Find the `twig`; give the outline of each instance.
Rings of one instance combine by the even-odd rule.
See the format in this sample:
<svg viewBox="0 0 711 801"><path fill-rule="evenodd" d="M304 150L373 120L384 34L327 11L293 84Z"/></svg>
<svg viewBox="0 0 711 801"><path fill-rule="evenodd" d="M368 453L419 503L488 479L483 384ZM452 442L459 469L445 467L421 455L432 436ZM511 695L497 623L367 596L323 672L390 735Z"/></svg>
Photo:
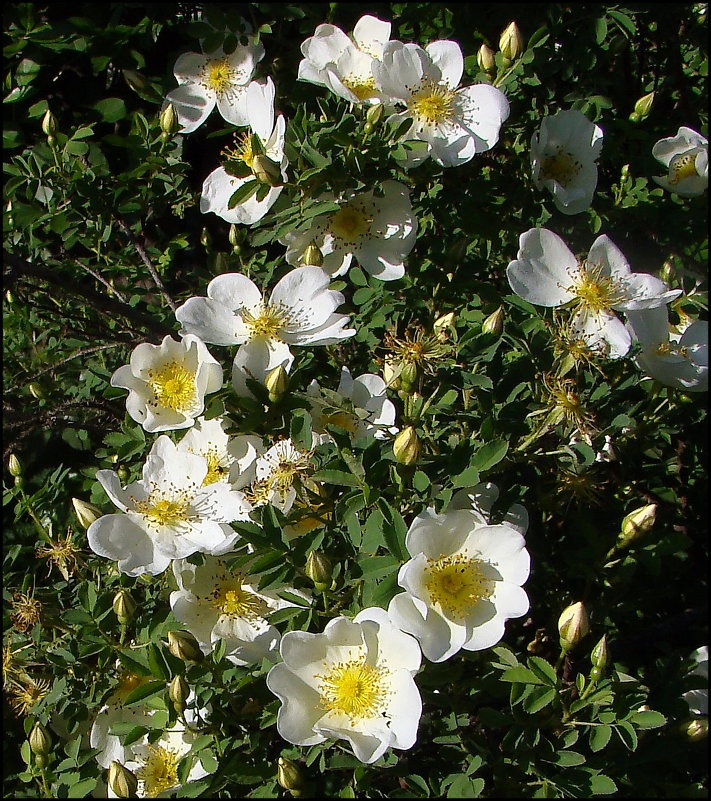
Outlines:
<svg viewBox="0 0 711 801"><path fill-rule="evenodd" d="M101 283L109 290L123 303L127 303L126 299L121 292L117 289L99 273L95 271L77 259L73 259L74 263L75 263Z"/></svg>
<svg viewBox="0 0 711 801"><path fill-rule="evenodd" d="M143 248L136 239L128 226L120 217L113 216L117 223L139 255L152 276L154 282L173 312L177 311L177 306L172 299L153 264Z"/></svg>
<svg viewBox="0 0 711 801"><path fill-rule="evenodd" d="M35 277L61 289L68 294L78 295L108 314L121 316L139 325L144 329L163 338L167 334L171 334L172 330L152 317L137 310L127 304L121 303L96 292L75 282L69 282L66 275L35 265L16 255L4 250L4 259L10 269L5 272L5 278L10 282L15 278L17 274Z"/></svg>

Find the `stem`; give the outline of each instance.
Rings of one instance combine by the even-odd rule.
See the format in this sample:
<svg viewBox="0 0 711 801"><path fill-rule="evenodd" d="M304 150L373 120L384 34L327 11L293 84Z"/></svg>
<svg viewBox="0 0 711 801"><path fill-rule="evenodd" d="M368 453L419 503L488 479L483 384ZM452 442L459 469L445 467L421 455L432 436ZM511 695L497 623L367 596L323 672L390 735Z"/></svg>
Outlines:
<svg viewBox="0 0 711 801"><path fill-rule="evenodd" d="M568 651L565 649L561 649L561 651L554 668L555 672L558 672Z"/></svg>
<svg viewBox="0 0 711 801"><path fill-rule="evenodd" d="M30 516L34 522L39 534L40 538L48 543L52 543L51 538L47 530L39 519L34 510L30 499L27 495L22 487L20 487L20 493L23 501Z"/></svg>

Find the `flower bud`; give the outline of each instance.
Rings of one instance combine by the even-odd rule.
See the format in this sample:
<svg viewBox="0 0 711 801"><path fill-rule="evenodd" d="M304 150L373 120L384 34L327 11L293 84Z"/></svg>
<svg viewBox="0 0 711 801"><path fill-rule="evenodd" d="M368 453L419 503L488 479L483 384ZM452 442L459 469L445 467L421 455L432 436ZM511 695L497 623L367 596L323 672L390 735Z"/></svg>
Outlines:
<svg viewBox="0 0 711 801"><path fill-rule="evenodd" d="M137 71L128 69L122 69L121 72L128 86L139 94L150 88L149 82L144 75Z"/></svg>
<svg viewBox="0 0 711 801"><path fill-rule="evenodd" d="M381 120L383 115L383 105L380 103L376 103L378 104L371 105L366 113L366 123L376 127Z"/></svg>
<svg viewBox="0 0 711 801"><path fill-rule="evenodd" d="M253 157L252 164L252 171L257 180L264 184L274 187L283 186L283 181L281 171L279 164L267 156L258 154Z"/></svg>
<svg viewBox="0 0 711 801"><path fill-rule="evenodd" d="M57 130L57 120L53 113L48 109L45 113L41 124L43 133L49 137L55 135Z"/></svg>
<svg viewBox="0 0 711 801"><path fill-rule="evenodd" d="M28 389L30 393L35 399L40 400L44 399L48 396L44 388L39 382L32 382L28 385Z"/></svg>
<svg viewBox="0 0 711 801"><path fill-rule="evenodd" d="M298 763L294 761L280 756L278 760L277 775L277 782L283 788L291 792L292 795L299 795L304 785L305 781L304 775Z"/></svg>
<svg viewBox="0 0 711 801"><path fill-rule="evenodd" d="M300 261L302 265L309 265L322 266L323 262L323 253L313 240L305 249L301 257Z"/></svg>
<svg viewBox="0 0 711 801"><path fill-rule="evenodd" d="M453 312L449 312L438 317L433 324L433 330L438 339L443 340L447 338L447 329L454 327L455 313Z"/></svg>
<svg viewBox="0 0 711 801"><path fill-rule="evenodd" d="M240 248L242 243L244 239L244 231L240 229L237 225L233 223L230 226L228 235L228 239L230 244L236 251Z"/></svg>
<svg viewBox="0 0 711 801"><path fill-rule="evenodd" d="M138 780L135 774L117 761L113 761L108 769L107 781L110 788L118 798L126 798L137 797Z"/></svg>
<svg viewBox="0 0 711 801"><path fill-rule="evenodd" d="M387 386L396 389L399 387L399 374L396 360L390 357L386 357L383 366L383 378Z"/></svg>
<svg viewBox="0 0 711 801"><path fill-rule="evenodd" d="M176 710L179 714L184 710L186 702L190 693L190 689L188 684L181 674L177 674L169 684L168 695Z"/></svg>
<svg viewBox="0 0 711 801"><path fill-rule="evenodd" d="M399 376L398 389L406 394L410 394L415 391L419 380L419 370L416 363L407 361L403 363Z"/></svg>
<svg viewBox="0 0 711 801"><path fill-rule="evenodd" d="M40 722L36 722L29 736L29 743L32 753L38 756L45 756L50 753L52 742L51 736L46 728Z"/></svg>
<svg viewBox="0 0 711 801"><path fill-rule="evenodd" d="M523 52L524 42L521 34L515 22L511 22L502 33L499 42L499 48L504 60L513 61Z"/></svg>
<svg viewBox="0 0 711 801"><path fill-rule="evenodd" d="M169 631L167 636L168 640L168 649L172 655L184 661L190 661L199 662L204 659L204 655L195 637L190 632L183 630L177 631Z"/></svg>
<svg viewBox="0 0 711 801"><path fill-rule="evenodd" d="M112 606L113 610L117 617L119 623L123 626L127 625L133 616L136 608L136 604L128 591L124 589L120 589L114 596Z"/></svg>
<svg viewBox="0 0 711 801"><path fill-rule="evenodd" d="M169 102L161 112L159 120L162 133L162 138L166 140L173 137L178 132L180 125L174 105Z"/></svg>
<svg viewBox="0 0 711 801"><path fill-rule="evenodd" d="M208 229L204 227L201 232L200 241L205 250L210 250L212 246L212 237Z"/></svg>
<svg viewBox="0 0 711 801"><path fill-rule="evenodd" d="M14 453L11 453L8 459L8 469L11 475L16 478L21 476L22 472L22 467L20 461Z"/></svg>
<svg viewBox="0 0 711 801"><path fill-rule="evenodd" d="M313 581L316 588L322 591L329 586L332 574L332 565L330 560L321 552L317 550L311 550L307 557L305 568L306 575Z"/></svg>
<svg viewBox="0 0 711 801"><path fill-rule="evenodd" d="M562 649L567 652L585 637L589 631L589 622L586 610L582 602L578 602L567 607L561 614L558 621L558 629L560 637L560 644Z"/></svg>
<svg viewBox="0 0 711 801"><path fill-rule="evenodd" d="M288 388L288 375L282 364L270 370L265 379L265 385L268 392L268 398L271 403L277 403L284 395Z"/></svg>
<svg viewBox="0 0 711 801"><path fill-rule="evenodd" d="M603 636L593 649L591 653L591 661L594 667L598 667L602 672L607 667L609 660L609 652L606 634Z"/></svg>
<svg viewBox="0 0 711 801"><path fill-rule="evenodd" d="M650 504L641 507L626 515L622 522L620 534L618 536L618 543L619 547L627 547L650 531L654 526L656 514L656 504Z"/></svg>
<svg viewBox="0 0 711 801"><path fill-rule="evenodd" d="M638 99L634 107L634 111L630 114L629 119L634 122L638 122L644 120L649 114L653 105L655 94L654 90Z"/></svg>
<svg viewBox="0 0 711 801"><path fill-rule="evenodd" d="M482 44L477 54L477 62L481 70L485 72L493 72L495 69L495 55L492 49L487 44Z"/></svg>
<svg viewBox="0 0 711 801"><path fill-rule="evenodd" d="M103 512L96 506L90 503L81 500L77 498L72 498L72 503L76 515L79 522L83 528L88 529L93 522L103 516Z"/></svg>
<svg viewBox="0 0 711 801"><path fill-rule="evenodd" d="M688 719L679 724L678 730L689 742L697 742L705 740L708 735L708 718L705 716L700 718Z"/></svg>
<svg viewBox="0 0 711 801"><path fill-rule="evenodd" d="M393 451L397 462L406 466L412 466L417 462L420 454L420 443L416 432L413 426L406 426L395 438L393 446Z"/></svg>
<svg viewBox="0 0 711 801"><path fill-rule="evenodd" d="M488 334L494 334L498 336L500 335L503 329L504 316L503 307L500 307L485 319L482 325L482 332Z"/></svg>
<svg viewBox="0 0 711 801"><path fill-rule="evenodd" d="M676 276L676 271L672 260L666 260L663 264L659 272L659 277L666 285L671 285Z"/></svg>

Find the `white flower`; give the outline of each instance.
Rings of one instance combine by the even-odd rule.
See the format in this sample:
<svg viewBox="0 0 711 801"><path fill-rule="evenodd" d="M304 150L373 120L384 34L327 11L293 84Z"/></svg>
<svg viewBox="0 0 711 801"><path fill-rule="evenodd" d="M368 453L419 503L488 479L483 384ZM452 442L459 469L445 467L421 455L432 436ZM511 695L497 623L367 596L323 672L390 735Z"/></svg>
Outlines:
<svg viewBox="0 0 711 801"><path fill-rule="evenodd" d="M374 61L372 68L378 85L386 96L405 106L405 110L390 117L388 121L398 126L406 120L412 120L412 127L401 136L403 141L414 141L424 143L414 150L407 161L407 166L417 164L429 155L441 166L456 166L467 162L477 153L489 150L498 140L500 126L509 115L509 104L503 92L488 84L480 84L457 89L463 73L463 58L460 47L453 41L441 40L429 44L425 50L417 45L393 41L385 45L381 61Z"/></svg>
<svg viewBox="0 0 711 801"><path fill-rule="evenodd" d="M386 395L387 384L380 376L368 372L354 379L346 366L341 368L341 375L336 394L353 407L352 411L346 407L338 411L324 412L326 406L330 407L334 405L328 398L324 398L317 380L313 380L307 390L307 394L313 399L311 412L313 420L312 429L318 435L317 444L331 439L324 427L328 424L335 424L345 429L358 438L372 432L377 439L387 439L388 433L393 434L398 433L398 428L394 426L396 415L396 408Z"/></svg>
<svg viewBox="0 0 711 801"><path fill-rule="evenodd" d="M356 24L351 38L340 29L330 24L322 24L317 27L313 36L306 39L300 47L304 58L298 67L298 79L325 86L337 95L353 103L377 103L383 100L382 94L376 86L372 70L373 62L382 57L383 47L389 41L391 24L366 14Z"/></svg>
<svg viewBox="0 0 711 801"><path fill-rule="evenodd" d="M702 646L691 654L691 658L698 664L690 671L689 675L702 677L705 681L706 686L683 693L683 697L687 704L691 713L697 715L708 715L708 646Z"/></svg>
<svg viewBox="0 0 711 801"><path fill-rule="evenodd" d="M561 110L554 115L544 117L538 130L533 135L531 143L531 159L534 182L539 189L545 187L552 193L556 209L565 214L578 214L589 207L597 184L598 172L596 163L601 151L603 136L603 131L578 110Z"/></svg>
<svg viewBox="0 0 711 801"><path fill-rule="evenodd" d="M391 599L388 612L395 624L418 639L425 657L434 662L444 661L462 649L474 651L494 646L503 636L506 619L524 615L529 607L528 597L521 586L529 576L530 561L523 536L507 524L489 525L484 516L473 508L459 509L453 508L440 515L429 509L415 518L406 535L406 546L412 558L399 569L398 582L406 591Z"/></svg>
<svg viewBox="0 0 711 801"><path fill-rule="evenodd" d="M256 459L264 450L261 438L255 435L245 435L229 436L226 431L227 421L220 417L208 421L201 417L196 420L196 424L180 441L177 446L178 450L197 454L205 458L208 464L208 471L203 481L203 486L218 481L228 482L236 489L240 489L251 483L254 478Z"/></svg>
<svg viewBox="0 0 711 801"><path fill-rule="evenodd" d="M193 132L203 123L215 106L226 121L238 126L248 125L247 98L246 89L251 80L256 65L264 56L264 46L251 40L247 45L238 45L232 54L226 55L221 49L210 54L186 53L177 58L173 73L180 86L167 94L165 105L172 103L176 111L181 127L181 133L185 134Z"/></svg>
<svg viewBox="0 0 711 801"><path fill-rule="evenodd" d="M295 481L310 472L311 460L311 452L299 450L290 439L284 439L277 442L256 460L256 478L248 494L251 503L256 507L268 503L280 509L281 513L288 514L297 496L297 491L294 485Z"/></svg>
<svg viewBox="0 0 711 801"><path fill-rule="evenodd" d="M120 509L122 513L104 515L92 523L87 532L89 544L95 553L118 562L119 570L134 577L145 572L154 575L164 572L172 559L184 558L196 552L218 554L230 549L238 535L228 524L234 521L248 520L250 508L242 493L225 482L203 483L209 471L208 461L203 456L178 449L167 435L161 435L155 441L143 468L142 479L122 488L117 474L109 470L99 470L96 477L113 503Z"/></svg>
<svg viewBox="0 0 711 801"><path fill-rule="evenodd" d="M330 738L347 740L360 762L371 763L383 755L387 748L408 749L415 744L421 709L421 699L413 677L422 659L416 640L396 628L381 608L363 609L352 621L343 616L330 620L321 634L292 631L282 637L280 650L283 661L272 668L267 677L267 686L282 702L277 719L277 730L286 741L299 745L314 745Z"/></svg>
<svg viewBox="0 0 711 801"><path fill-rule="evenodd" d="M681 126L675 137L664 138L656 142L652 150L653 156L668 168L667 176L652 178L655 182L664 188L681 196L694 196L703 194L708 185L708 143L706 138L689 128Z"/></svg>
<svg viewBox="0 0 711 801"><path fill-rule="evenodd" d="M462 510L468 510L476 512L485 522L489 524L491 511L499 495L499 490L492 482L486 482L470 487L461 489L454 493L447 507L447 511ZM502 517L501 523L525 536L529 522L529 515L524 506L515 502Z"/></svg>
<svg viewBox="0 0 711 801"><path fill-rule="evenodd" d="M606 235L599 236L593 243L586 259L579 261L557 235L545 228L534 228L520 235L518 257L507 266L507 276L513 291L529 303L553 308L570 302L576 309L570 325L574 335L583 339L591 350L596 350L613 359L623 357L630 348L631 337L621 320L614 314L614 310L629 311L656 307L670 302L681 294L681 290L670 290L662 280L645 273L632 273L623 254Z"/></svg>
<svg viewBox="0 0 711 801"><path fill-rule="evenodd" d="M147 343L140 344L132 352L129 363L115 371L110 381L111 386L129 389L126 406L129 416L150 433L187 428L193 425L195 417L204 411L204 396L222 388L223 375L222 367L211 355L202 341L197 336L189 335L177 342L167 335L159 346Z"/></svg>
<svg viewBox="0 0 711 801"><path fill-rule="evenodd" d="M185 560L175 560L172 567L180 589L171 593L170 602L173 614L196 638L204 654L209 655L217 639L224 639L227 659L238 665L256 664L269 654L276 651L280 637L279 631L267 621L269 616L275 610L298 605L281 598L273 592L261 592L256 589L257 579L249 579L245 574L249 569L249 565L241 565L242 574L233 572L228 568L229 560L238 554L228 554L221 558L206 556L203 566L194 565ZM303 593L291 587L284 587L290 592L309 600Z"/></svg>
<svg viewBox="0 0 711 801"><path fill-rule="evenodd" d="M175 312L184 331L198 334L206 341L221 345L242 345L235 358L233 380L239 394L246 394L244 376L249 375L263 382L266 372L281 364L288 370L293 360L289 345L320 345L333 344L356 333L354 329L346 329L347 316L333 312L345 299L340 292L328 289L330 278L319 266L307 265L288 272L274 287L269 302L265 302L259 289L248 277L235 273L219 275L209 283L207 290L208 297L192 297Z"/></svg>
<svg viewBox="0 0 711 801"><path fill-rule="evenodd" d="M640 343L642 350L635 357L635 362L641 371L665 385L677 388L687 392L700 392L708 390L708 322L700 320L692 322L682 330L675 329L669 325L667 309L663 307L627 313L627 326L635 341Z"/></svg>
<svg viewBox="0 0 711 801"><path fill-rule="evenodd" d="M286 234L280 241L287 246L286 260L292 264L298 264L308 246L314 241L324 256L322 268L329 274L339 276L348 272L353 256L367 272L384 281L400 279L404 274L404 259L414 247L417 233L417 218L413 215L408 189L397 181L386 180L382 184L382 197L376 196L372 190L353 194L339 202L342 208L333 213L316 217L308 230ZM323 199L333 199L324 195Z"/></svg>
<svg viewBox="0 0 711 801"><path fill-rule="evenodd" d="M286 168L289 163L284 153L284 143L286 124L284 117L280 114L274 123L274 104L275 88L271 77L262 82L253 82L246 88L246 121L240 124L249 126L250 130L236 136L236 145L223 150L224 165L211 172L204 181L200 201L200 212L205 213L212 212L228 222L238 224L251 224L263 218L276 201L283 189L281 185L272 186L266 183L260 183L254 172L259 172L257 160L259 153L254 150L252 136L258 137L265 154L274 164L274 182L279 183L277 172L283 182L287 180ZM230 199L238 189L251 180L256 191L229 209Z"/></svg>

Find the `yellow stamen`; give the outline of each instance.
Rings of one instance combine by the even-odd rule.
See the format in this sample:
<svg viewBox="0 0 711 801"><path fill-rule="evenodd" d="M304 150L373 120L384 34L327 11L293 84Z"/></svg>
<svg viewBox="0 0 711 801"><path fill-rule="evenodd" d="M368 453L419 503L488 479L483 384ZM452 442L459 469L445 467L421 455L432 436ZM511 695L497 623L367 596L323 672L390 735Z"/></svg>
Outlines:
<svg viewBox="0 0 711 801"><path fill-rule="evenodd" d="M376 91L375 81L372 76L365 78L353 75L343 79L342 80L343 85L348 89L361 101L367 100L375 95Z"/></svg>
<svg viewBox="0 0 711 801"><path fill-rule="evenodd" d="M698 176L696 165L696 152L675 155L672 159L669 166L669 183L675 185L685 178L694 177Z"/></svg>
<svg viewBox="0 0 711 801"><path fill-rule="evenodd" d="M253 169L254 153L252 147L252 132L249 130L240 134L234 134L234 145L224 148L221 153L221 158L227 162L243 161L251 171Z"/></svg>
<svg viewBox="0 0 711 801"><path fill-rule="evenodd" d="M178 784L177 768L180 757L175 750L161 746L146 745L148 755L142 767L136 772L137 778L144 783L143 793L145 797L154 798Z"/></svg>
<svg viewBox="0 0 711 801"><path fill-rule="evenodd" d="M234 80L234 72L229 63L228 59L224 58L222 59L213 59L208 62L205 69L205 85L213 91L219 96L223 94L231 87Z"/></svg>
<svg viewBox="0 0 711 801"><path fill-rule="evenodd" d="M165 364L158 369L152 369L148 371L148 383L153 393L154 398L150 403L154 406L162 406L176 412L183 412L194 406L196 399L195 374L189 371L181 362L172 361Z"/></svg>
<svg viewBox="0 0 711 801"><path fill-rule="evenodd" d="M207 461L208 465L208 471L203 481L202 486L206 486L224 479L228 476L229 471L229 467L223 464L220 455L215 447L211 447L207 452L202 454Z"/></svg>
<svg viewBox="0 0 711 801"><path fill-rule="evenodd" d="M42 606L41 602L26 594L22 593L15 593L10 618L13 627L20 632L24 632L31 628L40 621Z"/></svg>
<svg viewBox="0 0 711 801"><path fill-rule="evenodd" d="M490 597L494 591L493 581L485 576L483 571L484 563L477 559L470 558L462 554L457 554L428 563L425 585L433 604L439 605L446 616L455 620L461 620L471 613L479 602Z"/></svg>
<svg viewBox="0 0 711 801"><path fill-rule="evenodd" d="M362 210L357 208L352 204L345 205L331 217L329 228L332 234L347 242L354 242L360 237L369 232L373 220L366 215Z"/></svg>
<svg viewBox="0 0 711 801"><path fill-rule="evenodd" d="M375 717L381 715L388 695L388 684L389 670L368 664L363 660L352 660L347 662L341 662L331 665L326 673L315 675L321 681L318 687L320 695L319 706L324 709L341 712L350 717L352 727L359 719Z"/></svg>
<svg viewBox="0 0 711 801"><path fill-rule="evenodd" d="M425 83L414 93L408 104L409 110L422 121L431 124L439 124L453 118L455 107L456 93L439 84Z"/></svg>
<svg viewBox="0 0 711 801"><path fill-rule="evenodd" d="M291 320L288 310L283 306L263 304L256 315L247 311L243 312L243 319L250 329L250 340L259 339L265 339L280 340L282 331L286 327L290 324Z"/></svg>
<svg viewBox="0 0 711 801"><path fill-rule="evenodd" d="M156 528L165 526L175 528L179 527L183 524L190 521L195 516L191 512L191 495L185 490L178 492L172 496L166 495L161 491L154 488L146 500L134 502L135 510L143 516L147 525Z"/></svg>
<svg viewBox="0 0 711 801"><path fill-rule="evenodd" d="M242 575L222 579L212 593L210 605L222 614L232 617L245 618L249 620L253 620L266 617L268 613L268 606L264 599L244 588Z"/></svg>
<svg viewBox="0 0 711 801"><path fill-rule="evenodd" d="M539 178L542 180L554 180L562 186L566 187L573 182L582 168L582 164L578 161L568 152L558 151L557 153L542 160L539 172Z"/></svg>
<svg viewBox="0 0 711 801"><path fill-rule="evenodd" d="M601 312L612 308L626 299L626 295L620 283L612 276L605 274L601 265L583 261L577 268L573 284L567 289L576 295L577 304L593 312Z"/></svg>

